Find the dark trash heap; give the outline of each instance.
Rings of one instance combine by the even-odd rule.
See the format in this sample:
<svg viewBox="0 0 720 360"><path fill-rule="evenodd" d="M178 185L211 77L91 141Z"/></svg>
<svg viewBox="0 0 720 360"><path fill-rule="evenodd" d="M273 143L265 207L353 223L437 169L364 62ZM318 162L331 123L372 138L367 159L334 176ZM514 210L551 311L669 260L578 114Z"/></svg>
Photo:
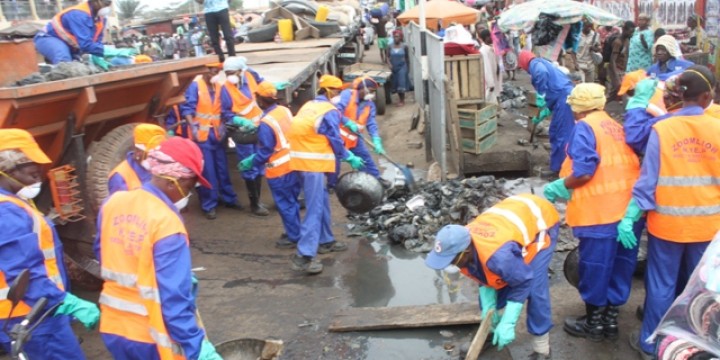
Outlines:
<svg viewBox="0 0 720 360"><path fill-rule="evenodd" d="M393 188L388 191L382 204L365 214L353 214L347 215L351 222L349 226L350 236L360 236L370 234L397 244L402 244L406 249L421 252L431 251L436 233L446 224L467 224L488 208L509 196L503 188L504 179L496 180L494 176L483 176L458 180L451 180L443 182L426 182L418 183L416 191L411 194L406 188ZM421 199L424 205L410 209Z"/></svg>
<svg viewBox="0 0 720 360"><path fill-rule="evenodd" d="M503 88L499 95L498 101L501 108L505 110L514 109L524 109L528 106L528 102L527 95L529 90L525 88L520 86L516 86L508 83L503 83Z"/></svg>

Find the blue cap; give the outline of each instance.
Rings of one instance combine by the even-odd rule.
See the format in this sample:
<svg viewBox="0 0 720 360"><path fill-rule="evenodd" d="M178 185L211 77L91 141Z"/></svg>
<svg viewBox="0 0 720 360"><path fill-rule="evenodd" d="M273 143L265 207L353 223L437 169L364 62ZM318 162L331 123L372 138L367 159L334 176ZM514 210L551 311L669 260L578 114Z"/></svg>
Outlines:
<svg viewBox="0 0 720 360"><path fill-rule="evenodd" d="M446 225L440 230L436 236L436 241L433 250L427 256L425 262L426 266L436 270L440 270L445 268L450 265L457 254L467 249L471 242L471 237L468 229L460 225Z"/></svg>

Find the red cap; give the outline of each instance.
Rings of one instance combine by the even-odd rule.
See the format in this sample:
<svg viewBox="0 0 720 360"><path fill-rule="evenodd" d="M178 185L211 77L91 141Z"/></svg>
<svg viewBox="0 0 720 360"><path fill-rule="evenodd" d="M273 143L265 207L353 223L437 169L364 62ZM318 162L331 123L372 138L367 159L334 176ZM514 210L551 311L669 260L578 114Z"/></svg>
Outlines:
<svg viewBox="0 0 720 360"><path fill-rule="evenodd" d="M188 139L180 137L172 137L161 143L157 149L170 157L193 172L198 177L198 181L206 188L212 188L211 184L202 176L203 167L204 163L203 159L203 155L197 144Z"/></svg>
<svg viewBox="0 0 720 360"><path fill-rule="evenodd" d="M535 56L532 52L525 50L524 50L519 53L518 59L519 67L528 72L530 61L535 58Z"/></svg>

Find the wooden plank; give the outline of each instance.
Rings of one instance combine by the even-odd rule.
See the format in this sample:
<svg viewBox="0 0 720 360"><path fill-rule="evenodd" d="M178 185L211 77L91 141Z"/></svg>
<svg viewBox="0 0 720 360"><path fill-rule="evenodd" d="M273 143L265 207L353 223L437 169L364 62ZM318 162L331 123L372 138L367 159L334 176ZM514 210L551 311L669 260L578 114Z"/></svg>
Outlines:
<svg viewBox="0 0 720 360"><path fill-rule="evenodd" d="M255 43L246 43L236 44L235 49L237 53L242 53L262 51L284 49L306 49L320 47L333 47L339 42L344 42L343 38L324 38L320 39L312 39L278 43L273 42Z"/></svg>
<svg viewBox="0 0 720 360"><path fill-rule="evenodd" d="M457 303L455 304L442 304L418 306L386 307L351 308L344 309L335 314L329 328L330 332L342 332L376 330L417 328L441 326L476 324L480 323L480 314L477 303Z"/></svg>
<svg viewBox="0 0 720 360"><path fill-rule="evenodd" d="M496 310L490 309L486 315L472 341L468 351L466 355L465 360L475 360L478 358L482 351L483 346L486 341L487 337L490 333L493 315Z"/></svg>
<svg viewBox="0 0 720 360"><path fill-rule="evenodd" d="M466 98L470 96L469 91L469 81L474 78L468 73L468 61L463 61L459 63L460 69L460 77L459 81L461 82L460 87L461 98Z"/></svg>
<svg viewBox="0 0 720 360"><path fill-rule="evenodd" d="M452 87L452 82L445 80L446 114L446 133L449 140L450 150L450 157L452 167L450 172L458 176L463 174L462 156L463 152L459 145L462 137L459 122L458 110L454 98L448 88Z"/></svg>
<svg viewBox="0 0 720 360"><path fill-rule="evenodd" d="M484 98L484 84L481 83L485 79L480 80L477 78L477 74L481 73L481 69L482 63L479 57L477 60L473 60L469 61L468 66L468 70L469 74L473 74L469 80L469 90L468 95L472 98Z"/></svg>

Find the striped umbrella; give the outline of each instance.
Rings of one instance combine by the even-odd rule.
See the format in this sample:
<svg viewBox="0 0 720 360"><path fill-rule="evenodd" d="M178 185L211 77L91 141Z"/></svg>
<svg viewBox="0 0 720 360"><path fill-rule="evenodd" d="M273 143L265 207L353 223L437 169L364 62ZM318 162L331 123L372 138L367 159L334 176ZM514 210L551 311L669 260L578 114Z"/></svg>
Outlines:
<svg viewBox="0 0 720 360"><path fill-rule="evenodd" d="M599 25L612 26L621 25L624 20L609 12L598 7L582 2L567 0L534 0L513 6L503 12L499 17L498 24L503 31L528 29L532 27L541 14L555 15L559 18L553 22L559 25L572 24L587 18L591 23Z"/></svg>

